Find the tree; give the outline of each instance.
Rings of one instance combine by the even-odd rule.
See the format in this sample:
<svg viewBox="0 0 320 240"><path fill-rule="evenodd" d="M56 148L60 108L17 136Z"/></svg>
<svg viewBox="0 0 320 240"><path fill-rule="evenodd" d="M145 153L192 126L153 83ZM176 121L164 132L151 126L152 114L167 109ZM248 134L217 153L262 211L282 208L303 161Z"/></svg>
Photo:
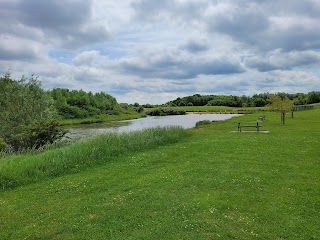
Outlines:
<svg viewBox="0 0 320 240"><path fill-rule="evenodd" d="M271 102L271 106L274 111L280 112L281 116L281 123L284 124L285 124L285 116L286 112L292 111L293 107L293 102L290 100L285 96L281 97L278 95L271 95L270 98Z"/></svg>
<svg viewBox="0 0 320 240"><path fill-rule="evenodd" d="M82 90L71 90L58 88L50 91L49 92L55 102L55 106L59 115L63 118L81 118L99 115L100 114L116 114L121 111L121 107L117 102L115 98L108 94L101 92L93 94L90 92L88 93Z"/></svg>
<svg viewBox="0 0 320 240"><path fill-rule="evenodd" d="M309 104L318 103L320 102L320 92L310 92L308 95L308 102Z"/></svg>
<svg viewBox="0 0 320 240"><path fill-rule="evenodd" d="M12 79L9 73L7 73L2 77L0 77L0 136L13 150L17 150L34 147L38 148L47 143L48 142L52 143L54 141L62 137L64 133L57 123L54 121L55 113L53 102L42 88L40 83L37 78L32 77L28 79L23 77L18 82ZM38 141L40 137L42 141Z"/></svg>
<svg viewBox="0 0 320 240"><path fill-rule="evenodd" d="M255 107L262 107L266 105L266 100L260 97L256 98L254 98L253 102Z"/></svg>

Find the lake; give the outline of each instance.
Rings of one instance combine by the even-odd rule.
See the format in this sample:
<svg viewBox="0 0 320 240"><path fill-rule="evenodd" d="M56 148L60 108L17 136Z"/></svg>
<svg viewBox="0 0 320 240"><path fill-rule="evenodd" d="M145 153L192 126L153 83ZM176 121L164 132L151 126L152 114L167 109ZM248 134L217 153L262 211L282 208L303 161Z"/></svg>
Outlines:
<svg viewBox="0 0 320 240"><path fill-rule="evenodd" d="M66 134L65 138L73 139L86 137L111 132L128 132L140 130L147 128L167 126L180 126L187 129L195 127L195 124L199 121L205 120L216 121L220 121L229 119L236 116L240 116L240 114L188 114L184 115L164 116L150 116L143 118L131 120L117 121L117 126L112 127L106 126L103 123L99 124L82 125L72 126L68 128L69 132Z"/></svg>

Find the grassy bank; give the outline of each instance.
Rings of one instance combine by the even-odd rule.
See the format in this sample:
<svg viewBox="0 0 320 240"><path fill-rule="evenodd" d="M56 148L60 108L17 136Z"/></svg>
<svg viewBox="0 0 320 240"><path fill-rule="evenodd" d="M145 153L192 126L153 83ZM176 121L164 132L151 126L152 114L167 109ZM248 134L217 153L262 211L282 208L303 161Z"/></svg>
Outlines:
<svg viewBox="0 0 320 240"><path fill-rule="evenodd" d="M142 131L121 134L115 133L110 133L81 141L62 147L33 154L23 154L11 156L0 159L0 190L5 190L30 183L67 174L79 172L91 166L103 164L110 161L115 158L135 151L142 151L160 145L175 142L187 134L184 129L177 127L170 127L166 128L153 128Z"/></svg>
<svg viewBox="0 0 320 240"><path fill-rule="evenodd" d="M77 173L35 183L0 193L0 239L233 239L318 239L320 235L319 223L320 219L320 149L320 108L310 111L296 112L294 118L287 117L285 126L280 124L280 115L275 113L264 113L266 119L261 126L271 133L232 133L236 128L236 121L255 121L260 114L253 114L222 122L217 122L190 130L191 135L174 144L123 154L115 159ZM102 159L104 153L91 158L88 154L84 159ZM69 150L65 149L59 156L68 155ZM74 149L74 155L79 150Z"/></svg>
<svg viewBox="0 0 320 240"><path fill-rule="evenodd" d="M120 113L116 115L101 115L92 117L84 118L67 119L63 119L59 120L59 123L62 125L68 125L85 124L90 122L93 123L98 123L110 121L129 120L134 119L141 118L141 114L140 114L136 112L129 112L127 113Z"/></svg>

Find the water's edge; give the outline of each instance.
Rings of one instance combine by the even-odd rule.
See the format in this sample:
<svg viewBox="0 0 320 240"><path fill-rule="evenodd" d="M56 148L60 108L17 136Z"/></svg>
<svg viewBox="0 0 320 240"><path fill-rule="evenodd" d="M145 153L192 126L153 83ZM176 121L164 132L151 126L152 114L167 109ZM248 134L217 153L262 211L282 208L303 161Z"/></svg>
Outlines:
<svg viewBox="0 0 320 240"><path fill-rule="evenodd" d="M242 114L189 114L185 115L163 116L155 116L130 120L117 121L119 124L119 126L107 127L103 124L87 125L81 125L81 127L78 125L73 127L69 127L69 132L66 134L65 139L75 139L87 137L109 132L128 132L140 130L147 128L157 127L172 126L180 126L187 129L195 127L195 124L199 121L205 120L216 121L221 121L229 119L236 116L240 116Z"/></svg>

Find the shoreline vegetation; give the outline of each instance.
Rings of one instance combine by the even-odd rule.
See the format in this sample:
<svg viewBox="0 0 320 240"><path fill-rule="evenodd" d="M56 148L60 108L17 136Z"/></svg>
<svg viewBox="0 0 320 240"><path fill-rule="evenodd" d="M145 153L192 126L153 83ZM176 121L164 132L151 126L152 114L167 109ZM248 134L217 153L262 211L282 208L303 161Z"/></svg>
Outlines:
<svg viewBox="0 0 320 240"><path fill-rule="evenodd" d="M130 113L126 113L114 115L100 115L84 118L64 119L60 119L59 122L62 126L72 125L83 124L87 124L102 123L116 121L128 120L137 119L143 117L144 117L144 115L134 112Z"/></svg>
<svg viewBox="0 0 320 240"><path fill-rule="evenodd" d="M130 239L281 239L316 239L320 234L318 226L320 215L318 210L320 185L319 181L320 173L319 164L320 104L313 109L295 112L294 118L288 117L285 125L281 125L279 113L266 111L262 126L269 134L249 133L232 133L236 128L235 121L251 122L257 119L262 113L248 114L221 122L201 122L198 127L188 130L177 128L154 129L125 135L105 135L38 153L32 153L10 156L0 159L0 181L1 185L0 198L0 239Z"/></svg>
<svg viewBox="0 0 320 240"><path fill-rule="evenodd" d="M71 143L64 146L46 150L42 152L27 153L8 156L0 159L0 190L3 191L27 184L36 182L68 174L76 173L84 170L89 167L105 164L115 158L137 151L141 151L163 145L176 142L187 135L185 130L180 127L166 127L162 128L158 127L129 133L112 133L101 135Z"/></svg>

